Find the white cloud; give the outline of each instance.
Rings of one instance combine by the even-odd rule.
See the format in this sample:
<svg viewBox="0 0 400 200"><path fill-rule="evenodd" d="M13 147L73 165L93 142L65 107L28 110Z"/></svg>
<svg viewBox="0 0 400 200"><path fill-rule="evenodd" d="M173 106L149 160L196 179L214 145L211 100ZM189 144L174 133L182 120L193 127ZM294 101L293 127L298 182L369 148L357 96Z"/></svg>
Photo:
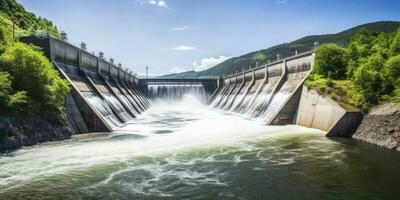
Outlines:
<svg viewBox="0 0 400 200"><path fill-rule="evenodd" d="M169 49L179 51L188 51L197 49L196 47L183 45L178 45L180 46L177 46L169 48Z"/></svg>
<svg viewBox="0 0 400 200"><path fill-rule="evenodd" d="M287 0L277 0L276 3L279 4L286 4L287 2Z"/></svg>
<svg viewBox="0 0 400 200"><path fill-rule="evenodd" d="M201 63L193 62L193 66L195 71L202 71L212 67L223 62L224 61L232 57L226 56L221 56L214 58L215 57L204 58L199 62Z"/></svg>
<svg viewBox="0 0 400 200"><path fill-rule="evenodd" d="M167 2L163 0L159 0L157 4L157 6L162 7L167 7L166 3Z"/></svg>
<svg viewBox="0 0 400 200"><path fill-rule="evenodd" d="M188 26L180 26L178 27L173 27L169 29L172 31L183 31L189 28Z"/></svg>
<svg viewBox="0 0 400 200"><path fill-rule="evenodd" d="M181 67L174 67L170 68L169 72L172 73L179 73L187 71L185 68Z"/></svg>
<svg viewBox="0 0 400 200"><path fill-rule="evenodd" d="M142 5L146 5L145 4L161 7L165 7L166 9L167 5L166 0L137 0L138 3Z"/></svg>

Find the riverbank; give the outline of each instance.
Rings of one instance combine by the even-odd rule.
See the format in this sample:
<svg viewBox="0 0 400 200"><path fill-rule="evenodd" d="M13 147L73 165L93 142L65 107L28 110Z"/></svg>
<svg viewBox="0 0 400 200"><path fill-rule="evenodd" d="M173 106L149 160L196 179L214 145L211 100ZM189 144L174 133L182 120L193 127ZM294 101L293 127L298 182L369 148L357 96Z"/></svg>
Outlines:
<svg viewBox="0 0 400 200"><path fill-rule="evenodd" d="M29 146L44 142L51 141L55 141L62 140L70 138L72 134L71 130L66 123L55 120L46 120L40 117L34 116L29 117L20 118L16 117L0 117L0 152L4 152L17 149L23 146Z"/></svg>
<svg viewBox="0 0 400 200"><path fill-rule="evenodd" d="M368 114L364 116L364 118L359 127L355 133L352 137L363 141L381 146L386 148L393 149L400 151L400 105L393 103L385 103L372 108Z"/></svg>

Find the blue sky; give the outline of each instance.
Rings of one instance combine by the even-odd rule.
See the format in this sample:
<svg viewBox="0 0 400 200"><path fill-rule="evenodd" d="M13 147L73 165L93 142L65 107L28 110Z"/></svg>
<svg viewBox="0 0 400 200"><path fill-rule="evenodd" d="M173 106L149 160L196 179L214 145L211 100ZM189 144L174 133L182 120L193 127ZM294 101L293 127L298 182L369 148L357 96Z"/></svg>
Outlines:
<svg viewBox="0 0 400 200"><path fill-rule="evenodd" d="M28 10L38 15L52 20L60 30L66 31L71 42L79 45L82 40L88 45L88 49L97 52L102 50L107 58L111 57L136 73L143 74L145 67L149 65L151 75L158 75L189 70L202 70L232 56L238 56L252 51L266 48L277 44L294 40L307 35L316 34L335 33L360 24L383 20L400 20L400 0L394 0L252 0L82 0L16 0Z"/></svg>

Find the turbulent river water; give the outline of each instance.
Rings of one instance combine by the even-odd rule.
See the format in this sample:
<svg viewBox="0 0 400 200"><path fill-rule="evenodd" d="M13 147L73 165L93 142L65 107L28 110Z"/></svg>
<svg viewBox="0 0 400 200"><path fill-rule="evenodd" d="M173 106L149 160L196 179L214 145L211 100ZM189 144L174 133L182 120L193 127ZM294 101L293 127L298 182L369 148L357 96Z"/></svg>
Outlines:
<svg viewBox="0 0 400 200"><path fill-rule="evenodd" d="M202 104L193 97L189 96L178 102L153 102L152 108L113 133L82 135L66 141L49 143L25 148L9 154L0 156L0 199L185 199L399 199L400 161L400 153L348 139L334 139L325 137L321 131L295 126L265 126L258 121L216 110Z"/></svg>

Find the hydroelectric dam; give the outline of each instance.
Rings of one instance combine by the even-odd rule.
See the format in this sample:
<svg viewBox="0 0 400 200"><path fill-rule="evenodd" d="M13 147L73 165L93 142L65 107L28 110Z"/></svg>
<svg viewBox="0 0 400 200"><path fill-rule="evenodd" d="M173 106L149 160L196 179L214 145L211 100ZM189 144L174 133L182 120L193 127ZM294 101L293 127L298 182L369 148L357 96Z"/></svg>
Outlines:
<svg viewBox="0 0 400 200"><path fill-rule="evenodd" d="M136 117L147 110L151 105L150 99L178 99L187 93L198 93L204 102L215 108L244 115L261 121L266 125L285 125L294 124L325 131L327 136L349 136L354 132L361 120L362 116L360 112L347 111L328 97L321 96L314 91L309 91L302 85L312 70L315 54L314 50L285 58L232 75L218 78L194 79L179 79L153 78L141 79L114 63L113 59L106 61L102 52L97 56L87 51L85 44L79 48L65 41L52 37L44 37L31 36L20 38L24 42L33 44L42 48L47 56L62 75L72 85L72 91L66 100L66 111L69 121L76 133L97 132L110 132Z"/></svg>
<svg viewBox="0 0 400 200"><path fill-rule="evenodd" d="M66 98L65 112L70 126L75 132L71 139L30 146L0 157L0 199L136 199L325 199L398 199L399 191L395 181L400 180L399 155L395 152L382 150L378 147L355 140L327 136L347 136L356 128L362 114L344 108L328 97L317 93L304 87L304 82L313 70L315 51L309 51L278 60L227 76L216 78L190 79L139 78L110 59L106 60L102 52L97 56L87 51L85 45L78 47L58 38L30 36L19 40L41 47L54 66L71 85L71 92Z"/></svg>

